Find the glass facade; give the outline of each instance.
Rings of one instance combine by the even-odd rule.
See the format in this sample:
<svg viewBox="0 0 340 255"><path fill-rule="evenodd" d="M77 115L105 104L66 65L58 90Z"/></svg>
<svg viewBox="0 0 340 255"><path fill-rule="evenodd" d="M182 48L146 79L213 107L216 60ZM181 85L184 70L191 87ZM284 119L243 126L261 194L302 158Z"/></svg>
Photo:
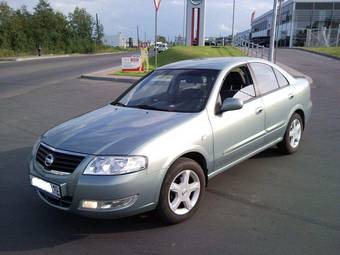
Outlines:
<svg viewBox="0 0 340 255"><path fill-rule="evenodd" d="M308 41L318 40L322 41L322 37L327 37L330 43L335 40L338 32L340 21L340 3L330 2L324 3L316 2L314 3L296 3L295 8L293 36L293 46L308 46ZM308 29L310 34L308 36Z"/></svg>
<svg viewBox="0 0 340 255"><path fill-rule="evenodd" d="M310 0L310 2L288 1L284 2L281 9L278 13L278 18L277 22L278 28L277 33L278 43L280 47L299 46L336 46L339 31L340 17L340 2L339 0L323 2ZM269 39L272 13L271 12L257 19L252 23L251 38L253 42L259 43L267 46L269 43Z"/></svg>

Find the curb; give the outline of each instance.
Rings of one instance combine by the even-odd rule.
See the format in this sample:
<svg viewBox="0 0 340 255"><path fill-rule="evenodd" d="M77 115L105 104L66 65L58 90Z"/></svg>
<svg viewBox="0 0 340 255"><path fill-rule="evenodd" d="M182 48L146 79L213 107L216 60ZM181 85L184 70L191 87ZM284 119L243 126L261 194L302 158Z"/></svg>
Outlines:
<svg viewBox="0 0 340 255"><path fill-rule="evenodd" d="M112 72L114 72L120 69L120 67L111 67L113 68L104 69L93 73L83 74L79 78L93 80L112 81L118 82L133 83L142 78L140 77L125 76L111 75L112 76L103 75L103 73Z"/></svg>
<svg viewBox="0 0 340 255"><path fill-rule="evenodd" d="M123 82L128 83L132 83L137 81L141 78L135 77L117 76L107 77L109 76L99 76L88 74L83 74L79 77L82 79L96 80L107 81Z"/></svg>
<svg viewBox="0 0 340 255"><path fill-rule="evenodd" d="M326 54L326 53L317 52L308 50L303 48L302 48L295 47L291 49L298 50L314 54L330 58L336 60L340 60L340 57L338 57Z"/></svg>

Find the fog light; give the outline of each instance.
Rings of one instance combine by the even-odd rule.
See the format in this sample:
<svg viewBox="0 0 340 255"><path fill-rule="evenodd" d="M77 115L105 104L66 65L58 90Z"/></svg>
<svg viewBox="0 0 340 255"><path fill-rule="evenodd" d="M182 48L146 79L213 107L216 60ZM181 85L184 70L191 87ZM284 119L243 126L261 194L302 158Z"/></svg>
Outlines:
<svg viewBox="0 0 340 255"><path fill-rule="evenodd" d="M132 196L120 199L109 201L102 201L86 200L82 200L80 204L80 207L84 209L90 209L109 210L118 210L126 208L132 206L136 201L138 197L138 195L133 195L135 196Z"/></svg>
<svg viewBox="0 0 340 255"><path fill-rule="evenodd" d="M83 201L82 202L81 208L82 206L82 208L91 209L96 209L98 206L98 202L96 201L91 201L85 200Z"/></svg>

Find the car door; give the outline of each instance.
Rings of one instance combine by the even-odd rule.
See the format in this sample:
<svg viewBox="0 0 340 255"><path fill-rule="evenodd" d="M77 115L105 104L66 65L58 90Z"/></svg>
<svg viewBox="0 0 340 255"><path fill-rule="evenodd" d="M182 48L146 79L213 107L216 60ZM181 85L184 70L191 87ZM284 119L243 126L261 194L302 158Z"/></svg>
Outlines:
<svg viewBox="0 0 340 255"><path fill-rule="evenodd" d="M257 149L263 146L264 125L265 119L263 108L263 103L261 98L256 96L254 85L248 67L245 65L232 69L226 76L220 90L217 101L217 107L228 97L238 98L242 100L244 104L242 109L224 112L219 114L215 113L210 119L214 135L214 147L215 169L217 171L222 170L227 166L239 159L248 155Z"/></svg>
<svg viewBox="0 0 340 255"><path fill-rule="evenodd" d="M256 81L256 85L261 94L263 102L265 114L265 130L266 132L264 140L265 144L273 143L279 139L284 135L286 128L290 107L290 101L294 95L292 93L292 89L289 85L288 81L284 82L285 76L281 77L279 71L275 69L275 71L279 73L275 74L273 67L264 63L251 63L250 66ZM278 81L280 81L280 87Z"/></svg>

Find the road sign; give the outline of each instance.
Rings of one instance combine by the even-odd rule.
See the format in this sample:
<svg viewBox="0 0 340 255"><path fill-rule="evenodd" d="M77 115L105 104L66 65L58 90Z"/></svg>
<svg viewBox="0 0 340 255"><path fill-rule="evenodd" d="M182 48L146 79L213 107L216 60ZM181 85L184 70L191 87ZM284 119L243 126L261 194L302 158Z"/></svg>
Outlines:
<svg viewBox="0 0 340 255"><path fill-rule="evenodd" d="M122 60L122 71L125 72L143 72L144 70L143 63L143 59L139 56L134 56L130 57L123 57Z"/></svg>
<svg viewBox="0 0 340 255"><path fill-rule="evenodd" d="M161 0L154 0L154 3L156 11L158 11L158 10L160 6Z"/></svg>

